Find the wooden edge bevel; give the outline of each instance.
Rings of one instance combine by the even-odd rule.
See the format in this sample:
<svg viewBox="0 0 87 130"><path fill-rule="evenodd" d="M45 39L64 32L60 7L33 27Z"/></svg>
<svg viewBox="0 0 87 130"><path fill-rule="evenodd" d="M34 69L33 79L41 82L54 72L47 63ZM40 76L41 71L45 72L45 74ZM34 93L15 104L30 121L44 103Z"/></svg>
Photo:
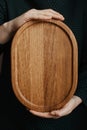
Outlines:
<svg viewBox="0 0 87 130"><path fill-rule="evenodd" d="M58 26L64 30L67 34L72 44L73 50L73 82L71 90L69 94L63 102L57 105L57 103L54 107L55 109L57 108L61 108L61 106L62 106L71 99L76 90L77 86L78 78L78 48L76 39L73 33L67 25L62 22L58 20L49 20L41 21L34 20L30 21L26 23L22 26L19 29L16 33L12 41L11 52L11 73L12 87L15 94L19 101L28 108L30 108L37 111L43 111L41 112L48 111L48 107L45 107L45 110L43 110L43 106L40 106L38 109L38 106L29 102L21 93L19 89L18 91L18 85L16 81L17 81L16 73L17 71L15 66L18 66L16 65L17 55L17 49L16 44L18 39L23 31L28 27L34 24L42 22L46 22L54 24ZM49 109L52 110L52 108Z"/></svg>

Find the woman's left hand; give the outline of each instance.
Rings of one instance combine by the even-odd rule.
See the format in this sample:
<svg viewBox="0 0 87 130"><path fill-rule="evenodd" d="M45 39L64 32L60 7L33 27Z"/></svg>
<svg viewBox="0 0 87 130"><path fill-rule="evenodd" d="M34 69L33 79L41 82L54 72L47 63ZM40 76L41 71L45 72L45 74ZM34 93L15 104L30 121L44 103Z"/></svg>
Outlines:
<svg viewBox="0 0 87 130"><path fill-rule="evenodd" d="M74 95L69 101L66 105L63 105L65 106L60 109L49 112L38 112L31 110L30 111L31 113L37 116L45 118L55 118L53 119L59 118L65 116L69 114L81 103L82 103L82 99L79 97Z"/></svg>

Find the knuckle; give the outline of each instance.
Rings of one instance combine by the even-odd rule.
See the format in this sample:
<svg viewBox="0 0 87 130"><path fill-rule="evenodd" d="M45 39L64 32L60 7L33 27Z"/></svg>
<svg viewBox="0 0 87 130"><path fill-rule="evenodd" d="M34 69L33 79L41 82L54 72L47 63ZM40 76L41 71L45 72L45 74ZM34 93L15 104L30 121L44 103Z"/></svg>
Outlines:
<svg viewBox="0 0 87 130"><path fill-rule="evenodd" d="M53 10L49 8L49 11L51 11Z"/></svg>
<svg viewBox="0 0 87 130"><path fill-rule="evenodd" d="M35 12L37 10L35 9L31 9L31 11Z"/></svg>
<svg viewBox="0 0 87 130"><path fill-rule="evenodd" d="M60 113L58 113L58 116L61 117L63 115Z"/></svg>

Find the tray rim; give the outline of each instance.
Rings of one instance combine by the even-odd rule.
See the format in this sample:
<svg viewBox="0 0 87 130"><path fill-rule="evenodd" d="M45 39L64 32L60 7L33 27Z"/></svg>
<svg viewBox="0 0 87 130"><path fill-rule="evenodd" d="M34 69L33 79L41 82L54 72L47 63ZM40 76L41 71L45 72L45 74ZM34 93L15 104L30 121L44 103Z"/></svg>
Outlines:
<svg viewBox="0 0 87 130"><path fill-rule="evenodd" d="M14 67L16 63L15 61L15 59L17 55L18 54L14 51L17 51L17 47L15 43L19 37L22 32L27 28L33 25L34 24L44 22L51 23L56 25L63 29L67 34L68 35L70 40L72 44L73 50L73 78L74 76L73 80L74 80L71 88L70 91L69 95L65 98L63 102L55 106L54 104L54 108L61 108L61 106L66 105L64 104L70 100L68 99L71 99L76 90L77 86L78 78L78 48L76 39L74 34L68 26L64 23L58 20L51 19L53 20L40 21L36 20L32 20L26 23L20 27L13 38L12 42L11 51L11 74L12 86L14 92L19 101L28 108L31 108L32 110L39 111L44 111L43 108L43 106L38 106L30 102L22 95L20 91L18 91L18 86L16 82L14 81L16 81L15 74L12 74L13 73L15 73L15 67ZM45 106L45 111L49 110L48 109L48 107L46 108ZM13 58L14 60L12 60Z"/></svg>

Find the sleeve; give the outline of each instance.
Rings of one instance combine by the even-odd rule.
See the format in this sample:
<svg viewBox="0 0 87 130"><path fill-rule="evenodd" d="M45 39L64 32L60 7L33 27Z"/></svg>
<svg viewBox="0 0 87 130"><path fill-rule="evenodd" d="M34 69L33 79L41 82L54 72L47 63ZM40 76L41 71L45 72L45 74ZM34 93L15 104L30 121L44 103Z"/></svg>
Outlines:
<svg viewBox="0 0 87 130"><path fill-rule="evenodd" d="M0 0L0 25L1 25L5 22L7 21L7 13L6 4L5 0ZM1 73L2 61L3 57L3 53L1 52L4 52L5 46L6 45L2 45L0 42L0 75Z"/></svg>
<svg viewBox="0 0 87 130"><path fill-rule="evenodd" d="M75 95L79 96L83 101L83 102L87 107L87 10L85 7L84 11L85 9L83 17L83 27L84 25L83 30L84 30L83 33L83 42L82 45L83 43L82 54L81 61L80 70L78 78L78 84L77 89Z"/></svg>
<svg viewBox="0 0 87 130"><path fill-rule="evenodd" d="M5 0L0 0L0 25L1 25L5 22L7 21L7 8ZM2 53L4 49L4 44L3 46L0 42L0 55Z"/></svg>
<svg viewBox="0 0 87 130"><path fill-rule="evenodd" d="M0 25L4 23L7 19L7 6L5 5L7 5L5 1L6 0L0 0Z"/></svg>

